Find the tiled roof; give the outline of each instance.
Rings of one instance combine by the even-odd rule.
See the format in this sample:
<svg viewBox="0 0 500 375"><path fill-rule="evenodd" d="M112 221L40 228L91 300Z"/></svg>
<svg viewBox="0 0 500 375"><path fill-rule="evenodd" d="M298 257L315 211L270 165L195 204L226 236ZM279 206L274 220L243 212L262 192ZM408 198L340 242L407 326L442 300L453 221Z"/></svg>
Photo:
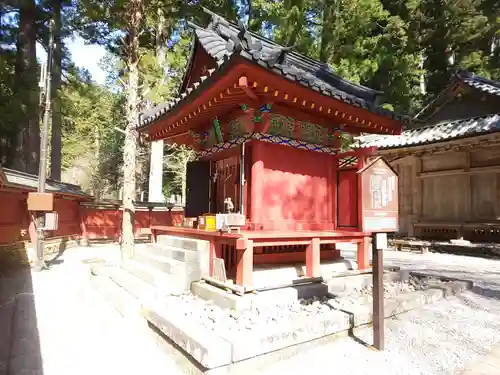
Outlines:
<svg viewBox="0 0 500 375"><path fill-rule="evenodd" d="M217 70L223 69L227 62L237 56L245 58L287 79L298 83L322 94L377 114L397 120L405 120L405 117L383 108L377 105L381 92L350 82L337 75L328 65L292 51L290 48L281 46L267 39L246 30L243 25L237 26L217 15L212 14L212 22L205 28L194 25L190 25L195 29L196 38L209 55L216 61L218 66ZM140 123L140 127L146 126L166 113L189 95L197 91L201 83L208 78L203 76L200 81L195 83L175 100L155 107L143 112ZM211 70L208 75L213 75L215 70Z"/></svg>
<svg viewBox="0 0 500 375"><path fill-rule="evenodd" d="M471 88L479 90L484 93L495 96L500 96L500 82L475 75L467 70L465 69L460 69L457 73L453 75L446 87L415 116L414 121L417 122L424 122L429 119L430 116L438 110L440 105L441 105L450 99L450 95L456 95L456 88L460 86L467 86Z"/></svg>
<svg viewBox="0 0 500 375"><path fill-rule="evenodd" d="M374 135L359 137L357 147L361 148L374 147L385 149L408 147L451 140L464 137L476 136L500 131L500 115L492 115L490 116L460 120L419 128L405 130L401 135L390 135L386 136Z"/></svg>
<svg viewBox="0 0 500 375"><path fill-rule="evenodd" d="M488 94L500 96L500 82L496 81L493 81L480 77L475 76L471 78L462 80L464 83L471 87L482 91Z"/></svg>
<svg viewBox="0 0 500 375"><path fill-rule="evenodd" d="M15 186L27 188L29 190L36 190L38 187L38 176L18 171L5 168L0 168L3 172L6 178L5 184L11 186ZM83 192L79 186L54 180L47 179L46 184L46 191L48 192L78 196L87 197L91 197Z"/></svg>

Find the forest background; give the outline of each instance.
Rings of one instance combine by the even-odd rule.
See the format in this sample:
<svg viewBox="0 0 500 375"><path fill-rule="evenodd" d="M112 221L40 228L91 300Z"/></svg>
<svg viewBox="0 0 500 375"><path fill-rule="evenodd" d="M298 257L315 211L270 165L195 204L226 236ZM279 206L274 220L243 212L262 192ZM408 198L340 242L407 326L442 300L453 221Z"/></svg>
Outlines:
<svg viewBox="0 0 500 375"><path fill-rule="evenodd" d="M3 166L38 175L40 128L43 109L43 84L44 56L37 55L37 44L47 51L50 19L54 20L55 51L52 72L52 108L48 171L51 178L80 185L86 191L100 198L118 198L123 185L124 147L126 135L116 129L127 129L127 124L136 120L130 118L130 74L132 66L137 77L135 102L140 110L176 97L187 64L192 36L187 21L206 25L209 16L201 10L203 6L234 21L241 20L249 29L330 65L342 77L385 92L385 106L402 113L415 114L446 85L452 74L459 68L465 68L476 74L500 80L500 2L493 0L194 0L0 0L0 162ZM104 83L95 82L89 72L76 66L67 47L68 41L75 37L82 38L86 43L104 46L107 54L98 62L107 75ZM189 150L165 147L164 189L165 195L181 194L183 166L190 156ZM149 146L137 146L135 171L137 180L135 187L137 197L147 190L149 171ZM138 8L142 17L134 19L134 11Z"/></svg>

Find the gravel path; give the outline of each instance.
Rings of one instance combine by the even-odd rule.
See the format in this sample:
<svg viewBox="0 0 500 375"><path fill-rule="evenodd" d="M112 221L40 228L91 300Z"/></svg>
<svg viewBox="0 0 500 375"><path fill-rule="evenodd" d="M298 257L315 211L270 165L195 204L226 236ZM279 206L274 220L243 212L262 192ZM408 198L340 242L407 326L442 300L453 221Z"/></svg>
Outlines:
<svg viewBox="0 0 500 375"><path fill-rule="evenodd" d="M500 261L495 260L431 253L425 255L386 251L384 263L444 275L472 280L476 285L473 290L386 321L386 352L372 351L358 341L372 342L371 329L364 329L356 332L358 339L344 338L300 354L292 358L277 362L258 374L266 375L286 373L290 375L309 373L362 375L367 374L416 375L460 375L466 367L471 371L466 375L474 375L475 363L484 364L483 357L500 344ZM41 373L39 359L25 358L29 344L34 349L32 337L39 337L44 375L75 374L125 374L156 373L181 374L182 370L171 357L162 352L155 344L127 324L107 306L100 296L88 288L81 278L75 278L79 268L75 265L84 253L88 259L94 256L116 259L116 249L106 246L99 247L74 249L64 255L64 263L47 272L35 276L34 284L37 325L26 324L13 351L19 357L11 359L8 374ZM30 290L25 291L23 286L18 292L27 292L14 304L0 297L0 317L13 316L5 313L7 309L27 307L22 313L17 312L18 326L23 327L22 320L30 318ZM354 259L354 252L344 251L344 257ZM0 355L2 350L0 329ZM3 279L0 286L7 285Z"/></svg>
<svg viewBox="0 0 500 375"><path fill-rule="evenodd" d="M331 374L333 370L339 374L361 375L368 374L427 375L458 375L464 367L479 356L485 355L496 346L500 344L500 321L497 316L500 309L500 301L479 296L471 292L466 292L458 298L451 298L419 310L415 310L390 320L386 320L386 350L382 352L373 351L350 338L340 339L328 345L314 349L268 368L264 373L268 375L282 373L300 374L306 371L316 374ZM356 333L360 339L372 344L371 329L365 329Z"/></svg>
<svg viewBox="0 0 500 375"><path fill-rule="evenodd" d="M483 362L482 358L500 344L500 261L443 254L430 253L426 255L385 251L385 264L423 270L449 276L473 280L476 286L473 290L408 313L386 321L386 350L382 352L373 351L351 338L340 339L328 345L313 349L288 360L282 361L262 372L267 375L280 373L301 374L305 371L317 374L330 374L334 372L339 374L362 375L366 374L423 375L458 375L468 366ZM356 332L358 338L370 344L372 343L372 329L364 329ZM343 255L347 258L353 258L353 253L345 250Z"/></svg>
<svg viewBox="0 0 500 375"><path fill-rule="evenodd" d="M9 277L0 278L0 374L11 375L80 375L96 374L100 375L119 374L184 374L172 358L166 356L164 352L142 327L134 326L124 320L90 284L88 274L75 257L75 252L70 251L51 269L40 273L20 272Z"/></svg>

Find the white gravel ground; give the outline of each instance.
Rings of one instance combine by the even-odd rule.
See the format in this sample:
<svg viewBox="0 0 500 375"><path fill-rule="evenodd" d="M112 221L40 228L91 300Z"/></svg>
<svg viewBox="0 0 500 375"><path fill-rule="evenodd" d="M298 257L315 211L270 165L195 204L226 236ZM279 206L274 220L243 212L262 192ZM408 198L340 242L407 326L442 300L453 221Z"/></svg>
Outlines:
<svg viewBox="0 0 500 375"><path fill-rule="evenodd" d="M386 251L385 255L386 265L392 265L435 272L444 275L472 280L477 286L473 290L454 297L399 316L391 320L386 320L386 350L382 352L374 351L350 338L340 339L328 345L310 350L286 361L282 361L267 369L263 374L276 374L280 373L301 374L305 371L316 374L347 374L351 375L378 374L407 375L459 375L468 364L491 351L494 347L500 345L500 261L477 258L428 253L424 255ZM364 329L355 333L359 339L372 344L372 329ZM354 255L346 251L343 255L348 258ZM495 374L500 374L499 368Z"/></svg>
<svg viewBox="0 0 500 375"><path fill-rule="evenodd" d="M359 375L364 374L417 375L459 375L466 366L500 345L500 261L494 260L431 253L423 255L387 251L385 255L386 265L396 265L474 281L476 288L461 295L399 316L391 320L386 320L386 352L373 351L352 338L340 339L327 345L309 350L289 359L280 361L258 373L263 375L288 374L338 374ZM81 284L83 295L75 292L74 285L63 280L71 280L72 268L67 264L62 264L45 275L44 280L35 280L38 326L44 362L44 375L53 375L73 373L109 373L160 373L177 374L180 369L167 354L161 354L143 338L119 323L120 318L113 314L104 312L106 308L89 296L94 293L86 290ZM68 251L63 259L101 256L116 258L116 247L105 246L91 249L80 248ZM371 328L355 332L358 338L371 344ZM345 251L343 256L353 259L353 253Z"/></svg>

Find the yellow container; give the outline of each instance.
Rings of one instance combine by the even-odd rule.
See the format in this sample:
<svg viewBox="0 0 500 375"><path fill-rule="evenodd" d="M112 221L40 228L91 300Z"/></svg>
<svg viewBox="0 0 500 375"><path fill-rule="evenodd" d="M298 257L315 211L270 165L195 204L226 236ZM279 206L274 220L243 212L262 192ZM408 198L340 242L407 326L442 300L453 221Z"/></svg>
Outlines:
<svg viewBox="0 0 500 375"><path fill-rule="evenodd" d="M204 215L199 217L199 229L203 230L212 231L216 231L216 215L206 214Z"/></svg>

